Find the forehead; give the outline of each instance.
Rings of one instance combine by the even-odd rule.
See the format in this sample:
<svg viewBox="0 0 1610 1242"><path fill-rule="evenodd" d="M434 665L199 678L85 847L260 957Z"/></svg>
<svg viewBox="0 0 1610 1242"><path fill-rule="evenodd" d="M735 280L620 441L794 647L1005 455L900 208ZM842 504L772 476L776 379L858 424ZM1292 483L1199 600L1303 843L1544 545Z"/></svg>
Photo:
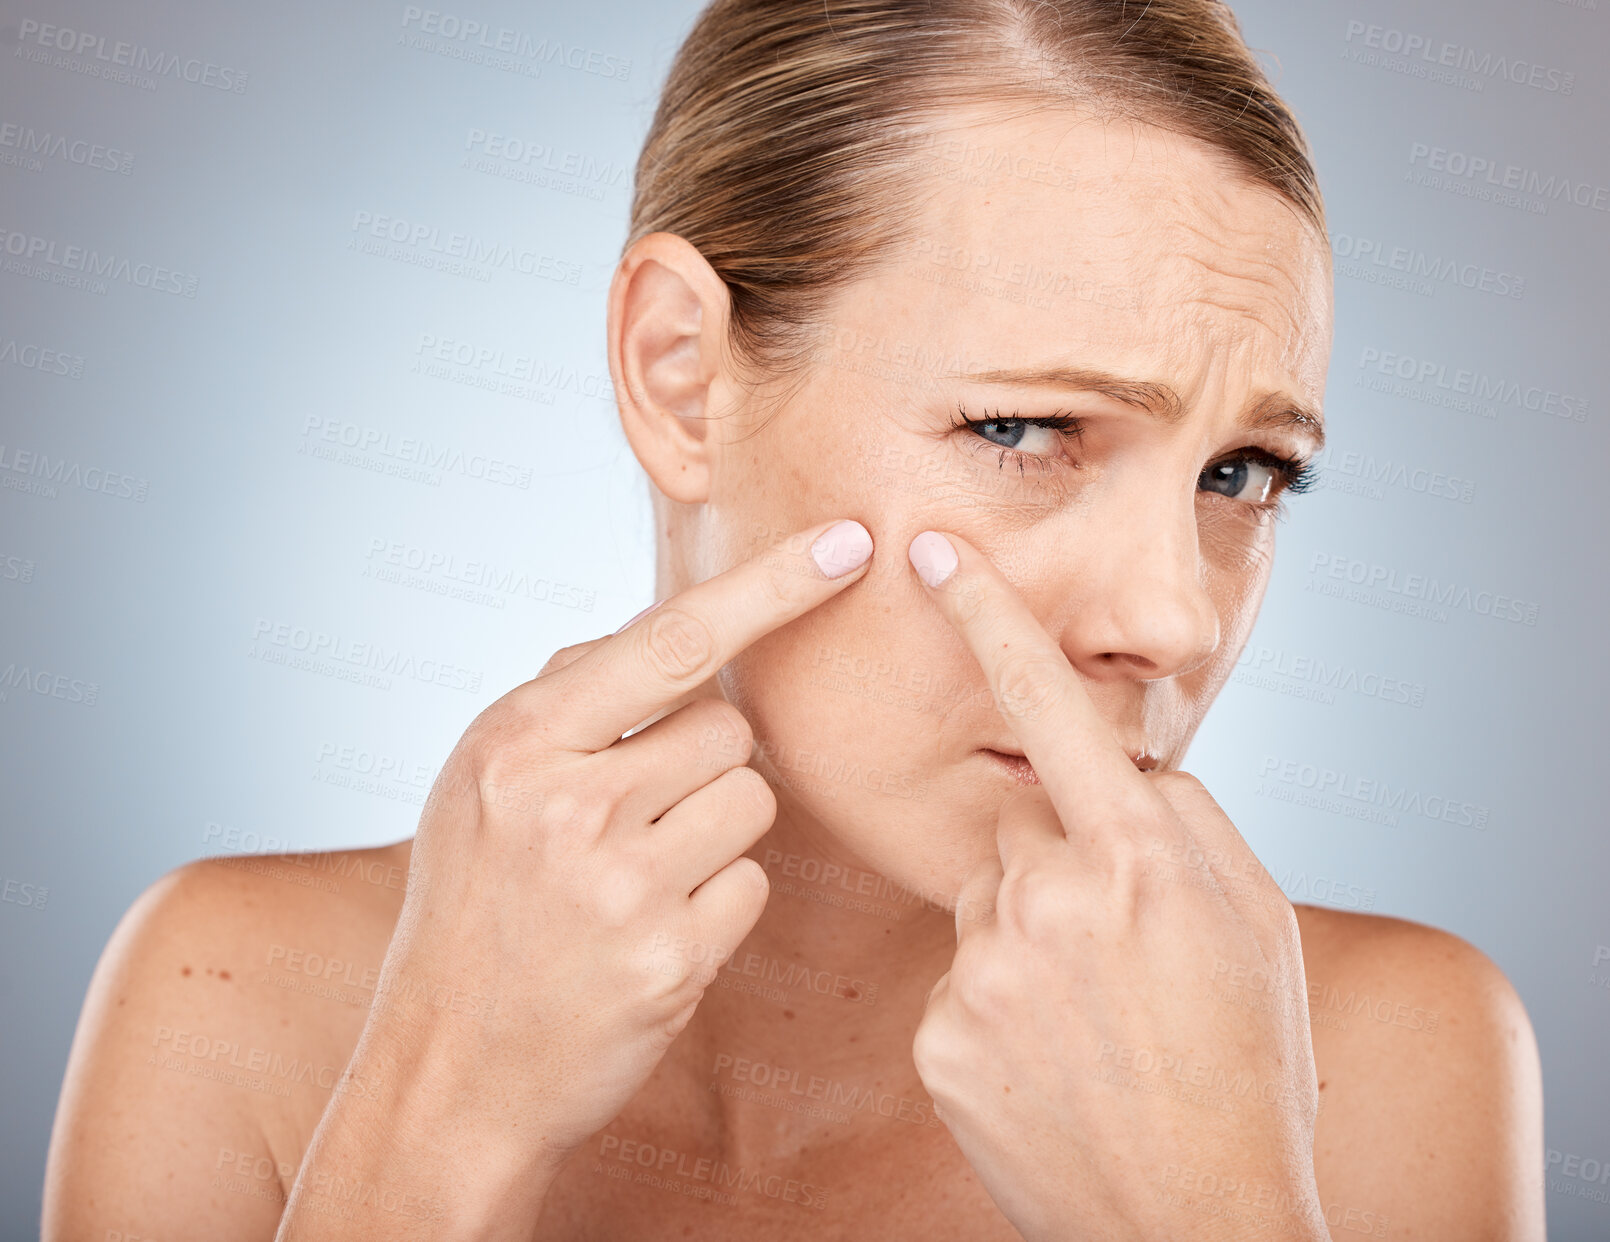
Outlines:
<svg viewBox="0 0 1610 1242"><path fill-rule="evenodd" d="M1275 192L1247 182L1221 154L1194 140L1136 121L1045 110L1008 119L957 112L925 141L916 160L922 197L904 245L860 288L857 302L887 330L916 334L923 342L993 366L1064 363L1168 382L1190 400L1220 378L1245 388L1284 389L1318 406L1332 337L1329 247Z"/></svg>

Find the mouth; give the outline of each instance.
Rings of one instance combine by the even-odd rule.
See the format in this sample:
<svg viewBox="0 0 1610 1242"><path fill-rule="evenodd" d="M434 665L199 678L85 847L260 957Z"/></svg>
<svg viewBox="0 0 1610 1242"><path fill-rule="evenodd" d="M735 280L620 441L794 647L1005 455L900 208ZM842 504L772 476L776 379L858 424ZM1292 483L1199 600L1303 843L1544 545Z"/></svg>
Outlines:
<svg viewBox="0 0 1610 1242"><path fill-rule="evenodd" d="M1040 784L1040 779L1031 762L1020 752L999 750L985 747L979 751L996 764L1003 773L1018 783L1024 785ZM1158 758L1143 751L1129 752L1128 756L1137 769L1143 772L1154 770L1159 766Z"/></svg>
<svg viewBox="0 0 1610 1242"><path fill-rule="evenodd" d="M1039 784L1040 780L1031 763L1023 755L986 748L982 748L980 752L992 760L1004 774L1017 783L1023 785Z"/></svg>

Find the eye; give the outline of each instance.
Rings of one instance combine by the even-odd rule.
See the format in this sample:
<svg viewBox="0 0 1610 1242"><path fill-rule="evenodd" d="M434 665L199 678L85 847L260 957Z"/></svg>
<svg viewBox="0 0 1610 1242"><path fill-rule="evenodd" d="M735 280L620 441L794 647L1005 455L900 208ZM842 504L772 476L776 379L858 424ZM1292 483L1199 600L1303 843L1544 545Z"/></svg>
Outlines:
<svg viewBox="0 0 1610 1242"><path fill-rule="evenodd" d="M1042 471L1055 470L1064 454L1059 451L1063 440L1070 438L1077 439L1083 430L1080 418L1067 414L1033 417L990 415L986 409L982 418L970 418L959 405L952 426L966 430L976 440L1000 450L998 465L1004 469L1009 462L1016 464L1021 475L1029 464Z"/></svg>
<svg viewBox="0 0 1610 1242"><path fill-rule="evenodd" d="M972 429L982 438L998 446L1039 456L1049 455L1056 448L1057 430L1040 422L1017 418L1001 419L997 418L971 423Z"/></svg>
<svg viewBox="0 0 1610 1242"><path fill-rule="evenodd" d="M1250 449L1206 467L1199 476L1198 487L1259 508L1276 508L1283 493L1298 493L1308 490L1314 481L1315 467L1310 463L1278 456L1259 449Z"/></svg>

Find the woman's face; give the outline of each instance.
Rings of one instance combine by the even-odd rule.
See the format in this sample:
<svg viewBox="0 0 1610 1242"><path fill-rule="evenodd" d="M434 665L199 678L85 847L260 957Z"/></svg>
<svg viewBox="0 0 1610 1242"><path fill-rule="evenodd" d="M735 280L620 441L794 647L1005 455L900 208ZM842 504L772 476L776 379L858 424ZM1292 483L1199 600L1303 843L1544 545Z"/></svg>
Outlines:
<svg viewBox="0 0 1610 1242"><path fill-rule="evenodd" d="M1331 340L1329 248L1281 199L1244 181L1206 146L1154 127L1044 113L1008 121L970 119L936 138L923 158L932 197L918 213L914 242L839 296L820 332L814 365L784 402L717 420L708 505L678 531L677 557L703 577L754 553L783 534L835 516L860 519L876 541L872 570L842 595L753 645L722 672L721 689L755 727L754 765L771 779L795 843L819 859L869 868L924 894L953 894L969 867L994 848L995 812L1014 782L983 749L1021 751L974 658L927 597L906 559L909 540L927 528L959 533L994 561L1078 671L1120 745L1145 767L1175 767L1248 636L1270 572L1283 460L1317 453L1317 421ZM1013 420L1078 419L1078 431Z"/></svg>

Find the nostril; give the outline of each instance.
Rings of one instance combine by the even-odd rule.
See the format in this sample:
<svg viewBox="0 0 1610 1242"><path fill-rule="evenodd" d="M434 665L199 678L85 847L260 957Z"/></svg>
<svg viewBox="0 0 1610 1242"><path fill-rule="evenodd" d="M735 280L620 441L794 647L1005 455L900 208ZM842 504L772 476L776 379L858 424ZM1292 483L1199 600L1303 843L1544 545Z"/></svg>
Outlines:
<svg viewBox="0 0 1610 1242"><path fill-rule="evenodd" d="M1148 658L1134 653L1116 652L1105 652L1098 657L1103 663L1131 668L1147 676L1156 677L1162 675L1156 662Z"/></svg>

